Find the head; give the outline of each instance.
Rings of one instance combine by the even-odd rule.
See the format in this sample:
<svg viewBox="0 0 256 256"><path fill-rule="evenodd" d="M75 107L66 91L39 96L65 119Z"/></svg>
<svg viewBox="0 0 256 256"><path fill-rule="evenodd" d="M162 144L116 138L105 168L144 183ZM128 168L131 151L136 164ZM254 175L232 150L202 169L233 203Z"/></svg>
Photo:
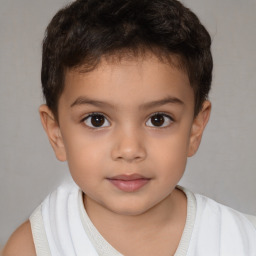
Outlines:
<svg viewBox="0 0 256 256"><path fill-rule="evenodd" d="M173 55L179 60L175 64L178 68L184 70L188 75L195 99L194 116L198 114L204 101L208 98L212 77L212 58L210 50L211 40L209 34L193 12L186 8L179 2L175 0L157 0L153 1L147 0L102 1L97 0L77 0L56 14L47 28L43 46L42 71L41 76L43 91L47 105L58 120L58 102L64 88L66 71L79 67L85 72L89 72L97 67L103 57L112 57L121 58L127 56L139 57L151 52L163 62L168 62L173 65Z"/></svg>
<svg viewBox="0 0 256 256"><path fill-rule="evenodd" d="M40 109L42 122L56 155L59 160L68 162L71 175L87 196L87 207L96 205L120 214L132 215L141 214L168 198L182 176L185 169L187 157L191 156L197 151L210 111L210 104L207 98L211 83L212 61L210 50L210 36L193 13L178 2L172 0L138 1L130 0L120 1L78 0L56 14L47 29L43 47L42 83L46 102Z"/></svg>

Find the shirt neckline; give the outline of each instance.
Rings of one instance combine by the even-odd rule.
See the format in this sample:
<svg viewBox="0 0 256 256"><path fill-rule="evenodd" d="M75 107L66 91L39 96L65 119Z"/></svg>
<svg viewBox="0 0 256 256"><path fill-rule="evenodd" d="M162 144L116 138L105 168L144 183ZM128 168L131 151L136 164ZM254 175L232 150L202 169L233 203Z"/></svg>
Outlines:
<svg viewBox="0 0 256 256"><path fill-rule="evenodd" d="M83 193L80 188L78 199L78 205L82 224L86 233L96 250L99 255L110 256L124 256L108 243L96 228L90 219L83 204ZM187 198L187 214L185 226L183 231L182 236L177 249L174 256L186 256L188 251L191 238L194 226L197 208L196 199L194 194L190 191L183 187L178 185L176 188L184 192Z"/></svg>

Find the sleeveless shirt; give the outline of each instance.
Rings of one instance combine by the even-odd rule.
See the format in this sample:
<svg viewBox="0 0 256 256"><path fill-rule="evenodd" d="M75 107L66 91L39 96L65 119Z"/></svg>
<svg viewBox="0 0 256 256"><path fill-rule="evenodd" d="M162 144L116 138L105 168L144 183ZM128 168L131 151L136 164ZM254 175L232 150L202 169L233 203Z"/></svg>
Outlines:
<svg viewBox="0 0 256 256"><path fill-rule="evenodd" d="M82 190L72 181L63 184L50 194L33 213L30 218L31 225L37 256L99 256L121 256L123 255L110 245L101 235L90 220L83 205ZM241 213L199 194L195 194L184 188L177 186L177 188L181 190L186 194L187 200L187 215L185 227L178 247L176 251L175 256L244 256L256 256L256 218L252 216L248 217ZM251 222L255 221L255 226Z"/></svg>

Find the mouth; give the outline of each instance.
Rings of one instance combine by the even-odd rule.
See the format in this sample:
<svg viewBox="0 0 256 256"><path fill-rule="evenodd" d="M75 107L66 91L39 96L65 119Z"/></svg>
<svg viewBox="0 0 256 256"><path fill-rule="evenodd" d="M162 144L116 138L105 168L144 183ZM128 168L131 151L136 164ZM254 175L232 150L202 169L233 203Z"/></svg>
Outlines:
<svg viewBox="0 0 256 256"><path fill-rule="evenodd" d="M133 174L129 175L119 175L109 178L106 179L117 188L122 191L127 192L134 192L139 190L147 184L151 179L138 174Z"/></svg>

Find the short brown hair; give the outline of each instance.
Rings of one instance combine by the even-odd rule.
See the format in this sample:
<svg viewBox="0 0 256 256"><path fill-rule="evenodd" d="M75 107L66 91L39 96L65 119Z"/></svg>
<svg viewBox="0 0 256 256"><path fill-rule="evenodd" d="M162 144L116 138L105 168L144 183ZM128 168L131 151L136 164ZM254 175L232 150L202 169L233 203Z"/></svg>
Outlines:
<svg viewBox="0 0 256 256"><path fill-rule="evenodd" d="M58 114L58 100L64 88L65 70L72 68L83 66L85 70L89 71L94 69L100 61L103 56L112 55L128 52L135 54L141 53L147 51L151 51L158 56L163 55L170 56L175 55L179 57L181 61L181 67L185 69L188 75L195 97L195 116L200 111L203 101L207 98L211 86L213 62L210 49L211 43L210 35L194 13L175 0L111 0L107 1L101 0L78 0L58 11L53 18L47 28L43 44L43 49L41 79L44 96L47 104L57 118Z"/></svg>

